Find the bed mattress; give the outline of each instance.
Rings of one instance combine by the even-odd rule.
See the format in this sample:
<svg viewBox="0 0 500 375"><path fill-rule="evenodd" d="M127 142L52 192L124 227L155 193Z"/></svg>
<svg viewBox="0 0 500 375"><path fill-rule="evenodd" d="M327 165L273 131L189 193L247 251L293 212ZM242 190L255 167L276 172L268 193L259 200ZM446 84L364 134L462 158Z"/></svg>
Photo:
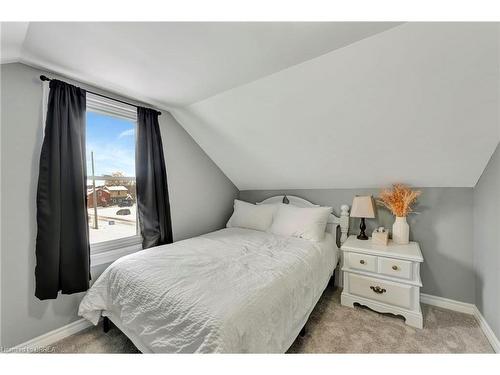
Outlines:
<svg viewBox="0 0 500 375"><path fill-rule="evenodd" d="M141 251L121 258L108 267L87 292L79 307L79 315L97 325L101 315L108 316L132 341L143 353L284 353L291 346L328 283L338 259L338 252L333 235L327 234L321 243L238 228L228 228L201 236Z"/></svg>

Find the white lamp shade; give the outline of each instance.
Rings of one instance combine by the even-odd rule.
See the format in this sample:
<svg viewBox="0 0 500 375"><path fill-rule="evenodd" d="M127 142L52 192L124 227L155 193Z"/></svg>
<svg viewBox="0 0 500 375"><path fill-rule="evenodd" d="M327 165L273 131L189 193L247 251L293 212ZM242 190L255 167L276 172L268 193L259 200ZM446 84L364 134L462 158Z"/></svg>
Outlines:
<svg viewBox="0 0 500 375"><path fill-rule="evenodd" d="M372 196L355 196L353 200L351 212L350 216L358 218L375 218L375 205Z"/></svg>

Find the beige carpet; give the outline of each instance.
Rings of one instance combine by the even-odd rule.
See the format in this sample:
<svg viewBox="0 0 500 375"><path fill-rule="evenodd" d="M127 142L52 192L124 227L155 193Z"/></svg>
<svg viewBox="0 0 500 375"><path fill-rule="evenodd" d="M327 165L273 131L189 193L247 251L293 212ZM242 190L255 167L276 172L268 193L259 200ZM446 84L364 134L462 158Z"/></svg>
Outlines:
<svg viewBox="0 0 500 375"><path fill-rule="evenodd" d="M424 329L420 330L405 325L403 319L387 314L380 314L363 307L349 308L340 305L340 291L330 286L326 290L312 314L306 326L307 332L303 338L299 337L289 350L289 353L493 353L492 348L476 322L473 316L422 304L424 318ZM48 351L59 353L138 353L137 349L117 328L113 328L105 335L101 326L90 328L58 342Z"/></svg>

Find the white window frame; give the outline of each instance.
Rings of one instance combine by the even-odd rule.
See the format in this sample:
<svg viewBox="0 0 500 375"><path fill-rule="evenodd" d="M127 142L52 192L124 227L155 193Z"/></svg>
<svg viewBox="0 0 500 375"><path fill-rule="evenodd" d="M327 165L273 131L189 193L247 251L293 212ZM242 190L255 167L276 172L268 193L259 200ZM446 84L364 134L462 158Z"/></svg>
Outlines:
<svg viewBox="0 0 500 375"><path fill-rule="evenodd" d="M137 251L142 250L142 236L136 235L97 243L90 245L91 263L91 267L111 262L123 256ZM87 98L86 111L93 112L134 121L137 125L137 112L136 107L115 101L111 99L105 98L87 92ZM108 176L94 176L98 180L106 180ZM137 233L139 230L139 219L137 216ZM128 179L135 180L135 177L125 177L122 179ZM87 177L93 177L88 175Z"/></svg>

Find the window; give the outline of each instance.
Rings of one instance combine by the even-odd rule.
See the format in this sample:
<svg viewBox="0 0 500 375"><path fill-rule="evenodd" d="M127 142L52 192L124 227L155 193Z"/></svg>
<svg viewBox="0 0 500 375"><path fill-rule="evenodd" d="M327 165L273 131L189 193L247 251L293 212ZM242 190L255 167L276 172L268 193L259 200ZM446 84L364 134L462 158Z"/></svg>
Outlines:
<svg viewBox="0 0 500 375"><path fill-rule="evenodd" d="M138 227L136 194L135 163L136 121L136 108L91 94L87 94L87 125L86 148L87 170L87 204L90 242L92 254L133 245L141 242Z"/></svg>

